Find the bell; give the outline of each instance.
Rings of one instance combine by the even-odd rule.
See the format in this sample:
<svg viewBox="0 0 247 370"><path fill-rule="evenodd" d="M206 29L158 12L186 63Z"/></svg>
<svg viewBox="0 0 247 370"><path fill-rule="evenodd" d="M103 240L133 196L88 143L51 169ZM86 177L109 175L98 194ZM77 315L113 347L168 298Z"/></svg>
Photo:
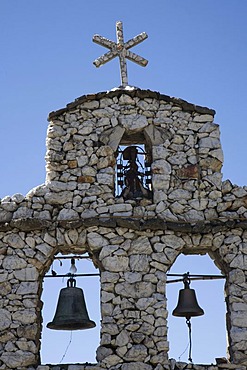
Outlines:
<svg viewBox="0 0 247 370"><path fill-rule="evenodd" d="M83 290L79 288L75 287L76 283L75 279L70 278L67 283L67 287L62 289L61 290L59 296L57 307L53 321L47 324L47 328L57 330L80 330L92 328L96 326L95 322L89 319L84 297Z"/></svg>
<svg viewBox="0 0 247 370"><path fill-rule="evenodd" d="M175 316L180 317L184 317L188 320L192 317L204 315L204 313L203 309L199 306L194 289L190 289L189 285L190 281L188 277L188 274L185 274L183 279L184 285L184 289L179 290L179 297L177 307L173 310L172 315Z"/></svg>

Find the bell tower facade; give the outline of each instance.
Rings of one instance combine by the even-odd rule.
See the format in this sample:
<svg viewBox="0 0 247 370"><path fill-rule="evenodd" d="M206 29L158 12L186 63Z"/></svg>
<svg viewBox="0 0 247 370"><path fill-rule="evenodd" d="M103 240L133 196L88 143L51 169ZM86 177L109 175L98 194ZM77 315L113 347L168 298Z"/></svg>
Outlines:
<svg viewBox="0 0 247 370"><path fill-rule="evenodd" d="M220 140L219 126L213 122L215 111L152 91L128 87L127 82L127 70L121 68L122 86L111 91L82 96L62 109L50 113L46 144L46 182L33 189L25 196L19 194L2 198L0 207L0 369L35 370L174 370L190 368L197 370L213 370L226 369L247 370L247 288L246 281L247 269L247 187L233 186L229 180L222 182L223 155ZM169 359L166 288L167 272L181 253L186 254L208 253L226 278L225 293L227 314L228 360L222 364L201 365L180 363ZM68 254L88 254L100 272L101 319L100 342L95 355L95 363L89 365L84 358L81 364L40 364L40 342L43 322L41 297L43 278L52 264L54 257L57 253ZM105 46L111 49L111 59L144 39L145 35L131 42L123 43L119 24L119 42L122 46L116 51L112 42L104 40ZM128 54L129 58L136 59L135 54ZM107 61L102 57L99 62Z"/></svg>
<svg viewBox="0 0 247 370"><path fill-rule="evenodd" d="M0 362L3 369L108 369L142 369L146 370L171 369L167 336L166 274L179 254L208 253L226 277L227 330L229 341L229 359L223 368L244 369L246 364L246 310L246 266L245 251L247 223L245 219L247 191L245 187L234 186L228 181L222 182L221 170L223 159L218 125L213 122L215 111L155 92L137 89L119 89L109 92L83 96L64 108L49 115L46 158L47 168L46 183L31 190L26 197L17 194L3 199L0 206L1 228L0 234L2 279L0 318L1 328L1 349ZM40 334L42 329L41 293L43 276L51 265L54 255L58 253L89 254L100 272L101 286L101 339L96 355L96 363L89 365L39 365ZM195 369L207 369L202 365L193 365ZM213 365L210 370L221 369L221 365ZM182 365L178 362L176 366L179 370ZM122 191L116 193L118 185ZM145 176L150 180L144 183Z"/></svg>

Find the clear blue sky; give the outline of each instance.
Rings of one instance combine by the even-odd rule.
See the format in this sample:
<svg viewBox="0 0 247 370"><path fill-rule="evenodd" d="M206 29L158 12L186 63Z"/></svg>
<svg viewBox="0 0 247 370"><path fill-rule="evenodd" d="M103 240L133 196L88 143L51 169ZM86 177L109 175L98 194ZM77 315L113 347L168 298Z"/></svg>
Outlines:
<svg viewBox="0 0 247 370"><path fill-rule="evenodd" d="M246 160L247 152L246 138L247 58L247 2L243 0L186 0L127 0L121 1L45 0L41 1L25 0L2 0L0 4L0 122L1 148L0 165L1 171L0 198L17 193L26 194L29 190L45 181L45 143L48 113L63 107L76 98L84 94L105 91L120 85L118 60L116 59L98 69L92 64L93 60L108 50L92 42L92 36L97 33L115 41L115 23L118 19L123 21L125 41L144 31L149 35L148 39L132 50L149 60L147 68L142 68L132 63L128 63L129 84L145 89L159 91L167 95L179 97L193 103L215 109L217 113L214 121L220 124L222 144L225 158L223 170L224 177L239 185L247 184Z"/></svg>

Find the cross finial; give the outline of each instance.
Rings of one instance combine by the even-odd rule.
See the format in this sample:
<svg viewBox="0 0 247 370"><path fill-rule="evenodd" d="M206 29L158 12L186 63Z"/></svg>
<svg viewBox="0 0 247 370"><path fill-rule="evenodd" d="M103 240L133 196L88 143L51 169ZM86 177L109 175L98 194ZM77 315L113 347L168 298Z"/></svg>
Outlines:
<svg viewBox="0 0 247 370"><path fill-rule="evenodd" d="M127 68L126 59L128 59L144 67L148 64L148 61L142 57L128 50L129 49L145 40L149 36L144 32L136 36L124 43L123 32L123 26L121 21L118 21L116 24L117 43L99 35L93 35L93 42L94 42L111 50L98 58L92 63L97 67L99 67L104 64L113 59L117 56L119 57L120 65L121 81L121 85L124 87L128 86Z"/></svg>

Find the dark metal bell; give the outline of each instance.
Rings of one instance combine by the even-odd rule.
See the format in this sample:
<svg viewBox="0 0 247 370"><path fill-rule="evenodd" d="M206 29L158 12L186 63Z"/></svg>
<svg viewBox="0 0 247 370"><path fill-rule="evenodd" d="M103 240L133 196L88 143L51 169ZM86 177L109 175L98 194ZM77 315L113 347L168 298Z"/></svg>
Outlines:
<svg viewBox="0 0 247 370"><path fill-rule="evenodd" d="M189 285L189 281L186 273L186 277L184 279L184 289L179 290L179 297L177 307L173 310L172 315L175 316L180 317L184 317L188 320L192 317L204 315L204 313L203 309L199 306L194 289L190 289Z"/></svg>
<svg viewBox="0 0 247 370"><path fill-rule="evenodd" d="M47 328L57 330L80 330L92 328L96 326L95 322L89 319L84 297L83 290L79 288L75 287L75 279L70 278L67 283L67 287L62 289L61 290L59 296L57 307L53 321L47 324Z"/></svg>

